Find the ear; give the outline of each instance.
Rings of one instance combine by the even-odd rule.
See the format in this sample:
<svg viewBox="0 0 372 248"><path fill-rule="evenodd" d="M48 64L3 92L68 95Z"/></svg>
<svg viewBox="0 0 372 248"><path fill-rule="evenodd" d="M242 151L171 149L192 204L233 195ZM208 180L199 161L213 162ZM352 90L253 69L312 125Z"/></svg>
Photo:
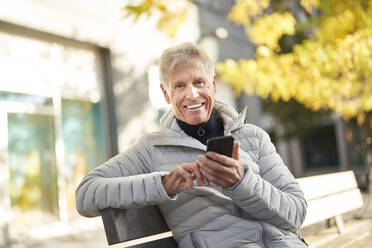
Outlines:
<svg viewBox="0 0 372 248"><path fill-rule="evenodd" d="M163 93L165 99L168 104L172 103L170 101L169 95L168 97L168 92L166 88L166 86L161 83L160 86Z"/></svg>
<svg viewBox="0 0 372 248"><path fill-rule="evenodd" d="M216 74L214 74L213 79L214 95L216 92Z"/></svg>

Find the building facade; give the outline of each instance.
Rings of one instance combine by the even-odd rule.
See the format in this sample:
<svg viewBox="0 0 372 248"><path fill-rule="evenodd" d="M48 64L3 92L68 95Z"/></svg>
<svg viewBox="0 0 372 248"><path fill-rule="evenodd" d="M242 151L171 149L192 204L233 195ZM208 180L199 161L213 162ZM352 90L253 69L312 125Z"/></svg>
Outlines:
<svg viewBox="0 0 372 248"><path fill-rule="evenodd" d="M169 108L162 100L157 71L157 59L165 48L183 41L194 41L205 49L215 62L221 62L228 58L238 59L254 57L254 45L249 42L243 29L235 26L226 21L225 17L234 1L197 1L195 5L190 5L190 17L174 41L154 29L156 24L152 19L141 19L135 23L129 19L123 19L120 1L78 0L67 0L31 1L23 0L1 1L0 11L0 209L1 245L5 245L18 235L32 236L42 226L49 230L55 222L68 224L79 218L75 208L74 190L83 176L104 161L125 149L142 135L157 129L160 115ZM338 118L332 118L306 139L276 140L277 149L293 173L298 177L352 168L352 161L359 161L362 169L365 163L362 146L356 146L358 133L355 126L346 124ZM269 131L275 126L270 116L262 112L261 102L257 97L242 95L238 99L234 99L231 88L223 83L217 83L217 98L230 103L240 111L248 105L247 121L260 126Z"/></svg>
<svg viewBox="0 0 372 248"><path fill-rule="evenodd" d="M129 19L123 20L122 2L116 1L61 1L57 0L45 1L0 1L0 152L0 213L0 246L7 246L12 242L18 242L24 238L34 238L42 233L61 233L61 229L68 230L71 223L82 218L76 213L74 192L81 179L89 171L132 144L139 136L156 129L159 107L152 104L157 99L149 88L149 68L153 68L162 50L179 41L196 41L198 33L196 13L196 8L191 8L189 21L185 24L185 32L173 41L156 30L154 21L148 19L140 20L135 23ZM99 218L96 222L101 225Z"/></svg>

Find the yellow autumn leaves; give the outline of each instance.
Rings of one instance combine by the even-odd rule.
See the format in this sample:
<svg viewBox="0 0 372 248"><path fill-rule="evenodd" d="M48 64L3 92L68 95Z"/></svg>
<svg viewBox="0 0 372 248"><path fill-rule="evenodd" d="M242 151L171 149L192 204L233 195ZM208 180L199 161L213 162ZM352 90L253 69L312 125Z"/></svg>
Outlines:
<svg viewBox="0 0 372 248"><path fill-rule="evenodd" d="M136 22L141 16L145 16L150 17L154 15L158 16L157 21L157 29L163 32L173 39L175 37L182 24L186 21L188 13L188 4L192 0L178 0L174 1L166 0L131 0L123 8L126 13L125 18L129 17L133 17Z"/></svg>
<svg viewBox="0 0 372 248"><path fill-rule="evenodd" d="M237 0L227 17L231 21L240 26L244 27L250 40L257 44L256 55L254 59L249 59L236 61L230 60L217 64L216 69L220 80L229 83L237 96L243 91L251 95L255 94L261 97L287 101L294 99L305 106L315 111L322 109L330 109L345 119L356 118L359 124L363 123L368 115L372 125L372 0L299 0L295 1L285 0ZM173 38L187 16L187 7L184 3L193 2L189 0L132 0L125 8L129 16L137 18L142 14L150 16L154 13L160 13L158 21L158 28ZM295 35L297 31L307 33L306 38L302 43L294 46L291 52L283 53L280 49L279 42L283 35ZM301 10L302 7L306 17L296 22L293 14Z"/></svg>
<svg viewBox="0 0 372 248"><path fill-rule="evenodd" d="M267 47L273 50L277 51L279 48L278 40L285 34L292 35L295 33L295 26L296 22L293 16L288 12L282 13L275 13L268 15L264 15L257 19L252 27L248 27L247 31L250 36L251 40L257 44L265 45Z"/></svg>
<svg viewBox="0 0 372 248"><path fill-rule="evenodd" d="M237 0L235 5L232 8L228 16L228 18L236 24L239 25L249 25L251 24L251 20L256 16L263 14L264 9L268 8L269 6L270 0L253 0L255 1L247 0Z"/></svg>
<svg viewBox="0 0 372 248"><path fill-rule="evenodd" d="M291 13L287 12L273 13L268 15L264 14L257 16L252 20L244 22L239 15L239 25L244 24L250 39L258 45L255 59L238 61L228 60L217 65L217 71L221 80L227 82L232 85L237 96L242 90L251 95L255 94L263 98L270 97L274 100L287 100L294 99L305 106L315 111L321 108L331 109L345 119L356 118L359 124L363 123L367 115L372 109L372 11L372 1L368 1L368 5L363 4L367 1L330 0L326 1L301 0L307 12L316 7L320 8L318 15L310 20L314 23L315 31L312 37L301 44L296 45L291 53L278 54L279 48L278 43L283 34L294 34L296 22ZM250 0L240 0L228 17L235 22L234 13L240 13L237 9L244 1L245 5L252 3L254 7L260 1Z"/></svg>

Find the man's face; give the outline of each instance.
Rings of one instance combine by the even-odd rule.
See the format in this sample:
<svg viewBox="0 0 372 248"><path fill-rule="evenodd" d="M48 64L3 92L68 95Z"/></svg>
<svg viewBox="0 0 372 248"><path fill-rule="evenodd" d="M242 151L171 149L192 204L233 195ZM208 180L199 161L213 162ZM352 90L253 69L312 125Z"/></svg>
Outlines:
<svg viewBox="0 0 372 248"><path fill-rule="evenodd" d="M206 122L208 121L213 108L216 89L216 76L211 77L207 71L200 57L194 57L176 65L172 71L167 74L168 90L163 84L161 87L168 104L172 104L173 111L176 118L189 124L194 125Z"/></svg>

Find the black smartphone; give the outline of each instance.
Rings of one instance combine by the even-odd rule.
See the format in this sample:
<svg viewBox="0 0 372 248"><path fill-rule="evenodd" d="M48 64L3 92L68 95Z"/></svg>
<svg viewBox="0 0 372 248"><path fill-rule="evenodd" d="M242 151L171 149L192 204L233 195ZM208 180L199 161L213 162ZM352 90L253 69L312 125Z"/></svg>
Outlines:
<svg viewBox="0 0 372 248"><path fill-rule="evenodd" d="M212 151L221 154L231 157L233 153L234 139L232 136L217 136L219 137L214 137L207 140L207 151Z"/></svg>

